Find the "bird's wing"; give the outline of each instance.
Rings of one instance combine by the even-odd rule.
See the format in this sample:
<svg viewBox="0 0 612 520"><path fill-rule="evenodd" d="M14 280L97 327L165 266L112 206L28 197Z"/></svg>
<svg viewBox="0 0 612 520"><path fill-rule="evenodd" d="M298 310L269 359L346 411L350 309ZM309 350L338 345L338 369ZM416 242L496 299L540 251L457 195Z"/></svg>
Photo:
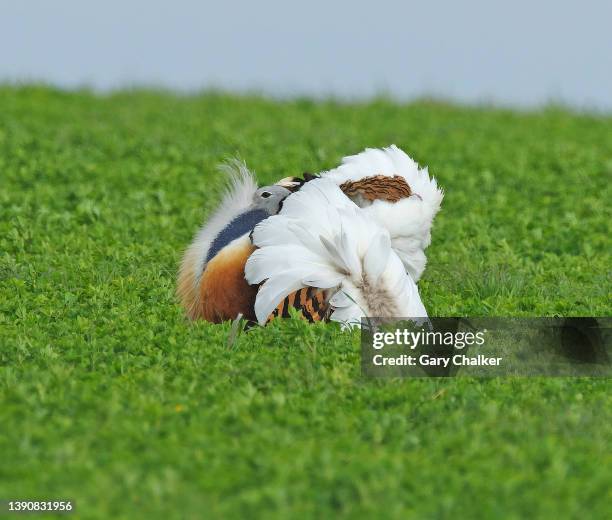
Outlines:
<svg viewBox="0 0 612 520"><path fill-rule="evenodd" d="M291 293L310 287L325 291L331 308L331 319L350 325L358 325L361 317L370 316L426 317L426 313L414 282L405 272L400 259L392 250L388 233L357 206L330 180L318 179L305 184L300 191L287 198L280 213L260 223L253 232L253 242L258 248L248 259L245 269L246 280L251 284L261 284L255 304L255 314L262 325L278 305Z"/></svg>
<svg viewBox="0 0 612 520"><path fill-rule="evenodd" d="M344 158L341 165L334 169L321 173L321 177L333 181L358 205L364 209L372 219L389 231L393 248L400 257L407 271L415 281L419 279L425 267L426 259L424 251L431 241L431 227L435 216L439 210L443 197L443 192L438 186L435 178L429 176L427 168L422 168L396 145L381 149L367 149L362 153Z"/></svg>

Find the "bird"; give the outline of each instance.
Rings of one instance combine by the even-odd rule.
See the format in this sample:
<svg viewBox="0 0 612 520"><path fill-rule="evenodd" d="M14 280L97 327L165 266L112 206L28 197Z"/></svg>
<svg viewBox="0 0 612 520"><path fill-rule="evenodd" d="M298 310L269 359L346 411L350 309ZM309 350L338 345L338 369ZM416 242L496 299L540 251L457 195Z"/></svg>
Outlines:
<svg viewBox="0 0 612 520"><path fill-rule="evenodd" d="M426 168L422 168L396 145L380 149L367 149L356 155L345 157L339 167L316 174L306 173L301 177L284 177L273 186L258 188L251 173L243 162L234 161L223 168L231 175L230 187L216 212L203 226L184 255L179 275L178 293L190 319L202 318L216 322L243 316L249 321L264 324L277 317L289 317L291 308L297 309L307 321L355 321L367 311L387 315L393 308L416 315L426 313L416 286L426 265L425 249L430 244L432 222L441 205L443 193ZM341 218L341 229L353 229L351 245L361 252L356 256L365 262L364 243L351 220L358 222L371 240L386 251L388 237L390 253L382 253L384 258L393 258L395 277L398 258L405 274L400 278L402 288L394 305L378 305L365 293L355 293L350 283L358 283L359 272L370 281L374 278L366 269L350 271L355 265L341 267L341 271L357 278L348 278L338 287L321 287L300 283L293 289L280 291L279 280L290 280L291 267L287 262L304 265L304 259L297 256L269 256L270 247L293 244L294 248L282 254L299 251L308 258L308 246L292 243L290 229L303 238L303 228L322 237L344 236L336 227L326 228L320 218L334 209L331 199L342 210L332 218ZM310 200L312 207L289 217L285 205L294 206L295 197ZM330 198L326 203L312 194L313 187ZM349 254L345 245L333 248L335 255ZM316 261L334 261L328 248L326 253ZM307 243L321 254L320 244L311 240ZM283 244L274 243L273 236L282 237ZM410 305L400 298L410 295ZM271 294L271 287L277 287L277 293ZM384 294L394 295L389 287ZM374 258L374 249L367 258Z"/></svg>
<svg viewBox="0 0 612 520"><path fill-rule="evenodd" d="M216 323L242 315L249 319L254 319L253 309L257 288L249 285L244 277L244 264L254 249L249 235L259 222L278 212L284 199L288 196L295 185L286 180L285 186L277 185L258 187L252 174L243 161L235 160L222 166L222 170L230 176L228 186L215 212L201 227L183 256L178 275L177 294L190 320L201 318Z"/></svg>
<svg viewBox="0 0 612 520"><path fill-rule="evenodd" d="M255 301L254 312L258 322L264 325L281 301L298 291L310 291L320 295L327 306L329 319L348 327L359 326L361 318L373 316L426 318L427 314L414 281L406 271L401 259L393 249L389 231L372 218L368 211L354 203L335 182L324 176L306 183L296 192L285 199L281 211L259 223L252 232L252 241L255 248L245 264L245 277L249 284L259 286Z"/></svg>

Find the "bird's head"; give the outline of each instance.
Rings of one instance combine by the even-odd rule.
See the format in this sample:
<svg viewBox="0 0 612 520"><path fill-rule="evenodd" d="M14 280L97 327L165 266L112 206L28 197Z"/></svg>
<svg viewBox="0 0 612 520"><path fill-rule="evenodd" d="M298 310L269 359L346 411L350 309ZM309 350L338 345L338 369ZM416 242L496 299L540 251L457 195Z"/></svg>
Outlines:
<svg viewBox="0 0 612 520"><path fill-rule="evenodd" d="M290 190L284 187L276 185L266 186L258 189L253 196L253 204L255 208L262 209L271 215L277 214L280 210L282 201L289 195L292 194Z"/></svg>

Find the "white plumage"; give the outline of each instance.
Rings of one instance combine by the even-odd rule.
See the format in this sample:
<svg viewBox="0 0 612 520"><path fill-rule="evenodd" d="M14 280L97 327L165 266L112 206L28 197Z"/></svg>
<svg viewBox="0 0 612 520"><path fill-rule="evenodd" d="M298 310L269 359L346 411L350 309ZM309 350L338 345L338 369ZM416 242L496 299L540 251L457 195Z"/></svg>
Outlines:
<svg viewBox="0 0 612 520"><path fill-rule="evenodd" d="M254 245L258 247L246 263L245 276L250 285L264 282L257 295L254 312L262 325L276 306L292 292L305 287L324 288L332 310L331 319L350 325L358 325L360 318L368 316L388 316L427 317L414 280L406 273L400 258L392 248L389 231L372 217L372 212L359 207L346 196L330 177L309 181L296 193L287 198L280 213L265 220L256 227L253 236Z"/></svg>
<svg viewBox="0 0 612 520"><path fill-rule="evenodd" d="M427 168L420 169L417 163L395 145L380 149L368 149L356 155L345 157L337 168L321 173L321 177L332 181L339 186L348 181L359 181L373 176L403 177L412 192L411 196L395 202L380 199L372 201L353 196L353 201L364 209L367 216L389 231L393 248L401 259L407 271L415 282L419 280L424 270L426 263L425 249L429 246L431 239L431 227L435 216L440 208L444 193L438 186L435 178L429 176Z"/></svg>
<svg viewBox="0 0 612 520"><path fill-rule="evenodd" d="M444 196L434 179L395 145L382 149L368 149L357 155L345 157L339 167L322 173L319 177L305 174L303 179L286 177L272 187L258 189L253 176L242 162L235 161L224 168L230 175L230 185L217 209L199 231L184 255L179 274L177 292L190 318L202 318L216 322L242 315L263 323L278 316L288 316L290 307L297 309L310 321L330 319L351 325L359 325L361 317L402 317L423 318L427 316L416 285L426 265L425 249L430 244L432 223Z"/></svg>

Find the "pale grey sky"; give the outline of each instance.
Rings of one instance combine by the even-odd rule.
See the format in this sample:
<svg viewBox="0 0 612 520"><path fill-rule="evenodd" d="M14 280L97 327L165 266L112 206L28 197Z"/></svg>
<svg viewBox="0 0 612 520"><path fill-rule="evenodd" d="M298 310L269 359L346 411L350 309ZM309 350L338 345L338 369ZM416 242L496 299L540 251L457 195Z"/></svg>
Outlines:
<svg viewBox="0 0 612 520"><path fill-rule="evenodd" d="M300 3L262 0L248 2L179 0L163 2L135 0L108 0L95 2L82 0L0 0L0 81L41 80L64 87L90 86L102 90L138 85L160 86L189 92L212 86L235 91L254 90L281 96L306 95L316 96L367 97L383 92L404 100L426 94L469 102L495 102L519 106L531 106L558 100L576 107L612 110L612 1L517 0L505 2L477 0L404 2L397 0L381 0L376 2L308 0Z"/></svg>

